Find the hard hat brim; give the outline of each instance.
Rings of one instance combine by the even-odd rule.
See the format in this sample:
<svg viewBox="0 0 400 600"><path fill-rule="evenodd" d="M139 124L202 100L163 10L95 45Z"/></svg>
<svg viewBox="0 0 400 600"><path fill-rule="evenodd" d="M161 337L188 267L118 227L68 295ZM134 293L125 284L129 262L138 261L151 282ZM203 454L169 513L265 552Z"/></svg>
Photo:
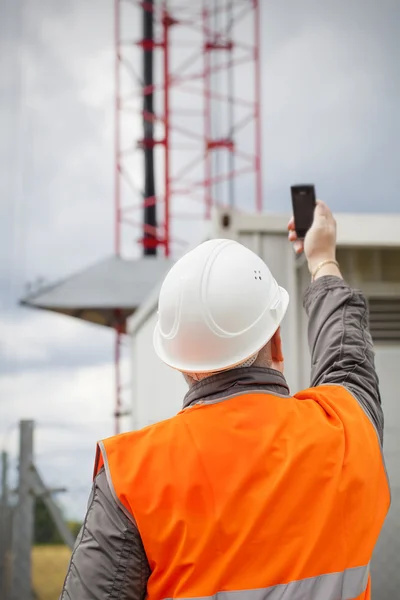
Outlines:
<svg viewBox="0 0 400 600"><path fill-rule="evenodd" d="M278 307L274 309L276 318L272 321L264 328L260 326L260 334L252 344L242 348L218 363L201 364L197 364L191 361L176 361L170 356L166 347L168 345L162 336L158 321L155 327L153 337L153 345L156 353L160 360L172 368L182 372L202 373L223 371L234 367L259 351L269 342L278 329L282 322L287 311L290 299L286 289L279 287L280 297L280 302Z"/></svg>

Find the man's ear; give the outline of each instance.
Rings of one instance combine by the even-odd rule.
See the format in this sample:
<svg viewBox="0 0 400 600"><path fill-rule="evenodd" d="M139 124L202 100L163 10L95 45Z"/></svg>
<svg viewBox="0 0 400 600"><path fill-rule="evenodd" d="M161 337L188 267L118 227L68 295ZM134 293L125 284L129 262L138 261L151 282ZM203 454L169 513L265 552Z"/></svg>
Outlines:
<svg viewBox="0 0 400 600"><path fill-rule="evenodd" d="M275 333L271 340L271 358L274 363L283 363L284 360L281 336L280 326Z"/></svg>
<svg viewBox="0 0 400 600"><path fill-rule="evenodd" d="M195 380L186 373L182 373L183 376L186 382L189 387L190 388L195 382L196 384Z"/></svg>

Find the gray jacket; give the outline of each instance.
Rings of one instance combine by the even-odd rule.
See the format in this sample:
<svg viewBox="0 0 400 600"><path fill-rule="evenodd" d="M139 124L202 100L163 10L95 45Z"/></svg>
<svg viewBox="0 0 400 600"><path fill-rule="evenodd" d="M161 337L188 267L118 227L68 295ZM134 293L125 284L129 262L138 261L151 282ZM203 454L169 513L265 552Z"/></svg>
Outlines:
<svg viewBox="0 0 400 600"><path fill-rule="evenodd" d="M383 416L374 359L372 340L369 330L367 304L362 292L352 289L337 277L324 277L311 284L305 295L304 305L309 317L309 344L312 358L311 385L332 384L345 386L358 401L372 422L382 444L383 436ZM140 600L146 596L146 586L150 571L145 551L139 533L134 524L117 504L108 484L104 468L95 478L84 523L75 545L60 600ZM257 367L250 367L216 375L194 385L186 395L184 401L185 407L197 402L230 396L234 393L261 390L280 395L289 395L289 389L283 376L278 371Z"/></svg>

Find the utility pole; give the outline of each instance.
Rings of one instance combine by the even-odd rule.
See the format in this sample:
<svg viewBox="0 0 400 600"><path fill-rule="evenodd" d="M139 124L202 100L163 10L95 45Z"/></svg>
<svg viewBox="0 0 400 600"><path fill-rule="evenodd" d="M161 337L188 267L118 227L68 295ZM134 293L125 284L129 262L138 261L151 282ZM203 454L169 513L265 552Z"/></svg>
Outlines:
<svg viewBox="0 0 400 600"><path fill-rule="evenodd" d="M14 520L13 535L13 556L11 600L32 600L31 561L31 553L34 537L34 512L35 500L32 485L33 455L33 436L34 424L32 420L20 422L20 448L18 494L18 501Z"/></svg>
<svg viewBox="0 0 400 600"><path fill-rule="evenodd" d="M4 450L1 455L2 459L1 461L2 465L1 488L1 506L8 506L8 455Z"/></svg>
<svg viewBox="0 0 400 600"><path fill-rule="evenodd" d="M1 462L2 466L1 475L1 490L0 513L0 598L6 598L6 556L8 543L9 521L8 490L8 455L4 450L1 455Z"/></svg>

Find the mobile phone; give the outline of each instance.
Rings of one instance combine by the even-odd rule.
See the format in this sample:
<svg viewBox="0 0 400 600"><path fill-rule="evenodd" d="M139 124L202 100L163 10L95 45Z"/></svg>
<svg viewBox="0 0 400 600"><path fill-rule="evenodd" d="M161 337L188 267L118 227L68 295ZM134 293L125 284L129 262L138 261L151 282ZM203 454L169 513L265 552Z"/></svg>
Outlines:
<svg viewBox="0 0 400 600"><path fill-rule="evenodd" d="M291 191L293 212L296 234L299 239L304 239L313 222L316 203L315 187L311 184L304 184L300 185L295 185L291 186Z"/></svg>

